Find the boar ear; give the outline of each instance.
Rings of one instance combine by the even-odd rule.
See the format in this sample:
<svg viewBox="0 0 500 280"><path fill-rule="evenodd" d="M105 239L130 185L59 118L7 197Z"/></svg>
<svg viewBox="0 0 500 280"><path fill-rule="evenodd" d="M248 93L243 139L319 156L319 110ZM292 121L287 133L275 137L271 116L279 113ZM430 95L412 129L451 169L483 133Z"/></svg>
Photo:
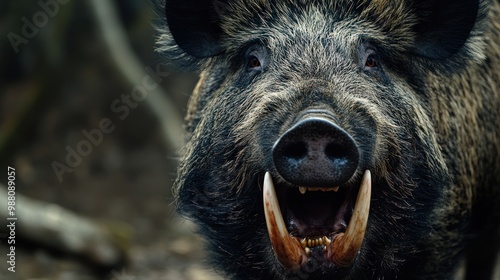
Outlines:
<svg viewBox="0 0 500 280"><path fill-rule="evenodd" d="M412 3L417 15L418 22L414 29L417 35L415 48L414 51L419 55L433 59L442 59L450 57L460 51L468 39L478 17L479 7L479 1L471 0L446 0L424 1L414 0Z"/></svg>
<svg viewBox="0 0 500 280"><path fill-rule="evenodd" d="M200 58L204 58L216 55L223 51L219 40L222 32L219 23L219 17L215 8L214 2L209 0L167 0L165 4L165 13L169 29L175 41L180 48L190 55Z"/></svg>

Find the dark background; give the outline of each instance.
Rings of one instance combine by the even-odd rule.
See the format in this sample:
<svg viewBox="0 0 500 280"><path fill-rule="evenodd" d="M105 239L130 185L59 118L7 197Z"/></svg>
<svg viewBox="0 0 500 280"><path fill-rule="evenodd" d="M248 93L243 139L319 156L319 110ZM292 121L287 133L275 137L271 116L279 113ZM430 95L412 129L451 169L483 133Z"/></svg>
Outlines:
<svg viewBox="0 0 500 280"><path fill-rule="evenodd" d="M135 67L143 77L146 67L168 71L168 77L162 78L159 88L173 107L164 109L180 129L180 120L184 114L187 100L198 77L194 74L182 73L169 67L159 53L154 52L156 33L152 25L155 16L148 0L97 0L110 4L119 21L119 26L125 33L125 44L119 40L106 43L103 34L106 30L99 22L94 9L95 1L53 0L30 1L29 0L0 1L0 171L0 184L7 184L7 166L16 168L16 195L22 195L50 205L54 204L106 228L118 227L121 237L118 247L124 252L124 262L109 267L97 264L85 253L68 253L66 249L32 240L24 236L22 227L16 230L16 273L8 272L7 256L8 252L6 221L0 220L0 279L215 279L212 271L203 265L202 241L194 235L194 226L174 215L174 200L170 190L176 171L178 147L166 138L162 125L166 117L152 110L147 100L138 102L125 118L111 108L114 101L121 102L123 94L129 95L138 84L123 71L135 68L133 63L123 69L125 65L138 59L140 67ZM103 133L102 140L68 172L58 178L53 166L55 162L65 164L68 153L86 139L83 131L95 131L104 119L109 119L115 128L111 133ZM54 2L58 7L51 16L40 4ZM124 47L132 49L131 54L116 57L116 50ZM50 240L59 238L57 232L48 233ZM74 221L61 221L61 231L69 224ZM36 31L27 27L26 20L36 27ZM106 18L114 18L111 13Z"/></svg>

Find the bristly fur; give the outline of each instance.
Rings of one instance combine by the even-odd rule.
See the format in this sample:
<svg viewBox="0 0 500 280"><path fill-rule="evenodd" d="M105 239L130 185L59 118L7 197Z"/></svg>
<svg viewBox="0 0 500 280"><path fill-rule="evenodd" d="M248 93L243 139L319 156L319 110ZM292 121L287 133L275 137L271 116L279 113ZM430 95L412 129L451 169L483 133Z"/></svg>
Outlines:
<svg viewBox="0 0 500 280"><path fill-rule="evenodd" d="M357 21L365 21L367 25L376 26L382 36L386 35L392 46L408 47L415 39L415 35L411 28L420 20L415 16L412 5L408 1L374 0L359 0L355 1L343 0L332 1L324 0L306 1L296 0L287 2L262 0L250 1L238 1L218 0L215 4L220 17L227 49L235 48L253 37L258 37L259 33L273 27L273 22L279 21L282 25L287 26L286 21L293 21L297 24L300 19L294 18L293 10L307 8L314 5L320 8L323 12L332 13L341 18L358 14ZM150 0L158 17L154 25L159 33L156 50L165 56L166 60L183 69L197 71L208 58L200 59L188 54L178 46L169 30L164 11L165 5L165 0ZM473 60L484 60L484 33L489 4L489 0L482 0L480 4L476 23L465 45L460 51L460 55L455 56L458 61L452 59L445 63L451 67L461 63L460 59L466 57ZM419 5L425 6L429 2L433 1L420 1ZM243 32L249 37L234 36ZM294 31L286 28L285 32ZM432 66L440 67L440 63ZM256 30L255 26L261 27ZM300 27L290 22L296 27Z"/></svg>
<svg viewBox="0 0 500 280"><path fill-rule="evenodd" d="M188 134L175 188L179 212L195 221L206 239L211 263L230 279L452 279L460 261L467 255L467 279L484 279L491 276L491 263L499 249L493 246L500 221L500 51L500 1L476 1L316 0L273 1L269 0L191 0L177 1L151 0L157 9L158 50L170 62L184 69L201 72L199 83L190 100L186 126ZM292 124L297 114L309 108L320 108L331 111L341 127L354 138L360 150L360 162L357 170L344 187L349 188L358 185L363 170L370 169L373 174L373 195L366 237L357 259L351 267L330 270L313 263L298 272L284 270L275 259L266 230L261 191L264 172L270 171L278 184L286 184L286 180L279 175L271 157L273 144ZM364 69L361 61L367 47L376 50L381 67L376 70ZM251 52L261 57L262 70L258 72L246 70L245 60ZM166 17L165 6L171 7L170 18ZM204 16L194 20L187 12Z"/></svg>

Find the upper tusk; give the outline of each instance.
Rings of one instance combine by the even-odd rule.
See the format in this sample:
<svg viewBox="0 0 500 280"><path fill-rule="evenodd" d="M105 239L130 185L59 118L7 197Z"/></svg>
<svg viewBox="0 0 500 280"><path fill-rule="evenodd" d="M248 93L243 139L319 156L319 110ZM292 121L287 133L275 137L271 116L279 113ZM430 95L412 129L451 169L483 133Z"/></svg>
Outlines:
<svg viewBox="0 0 500 280"><path fill-rule="evenodd" d="M307 261L307 255L300 243L297 239L290 236L282 216L271 175L267 172L264 179L263 195L264 209L267 228L274 252L278 260L283 267L290 269L296 269L298 268Z"/></svg>
<svg viewBox="0 0 500 280"><path fill-rule="evenodd" d="M371 174L369 170L366 170L363 177L352 216L347 228L345 234L340 234L336 236L331 245L331 250L328 250L328 258L337 265L342 266L347 266L354 260L361 247L366 230L370 207L371 189Z"/></svg>

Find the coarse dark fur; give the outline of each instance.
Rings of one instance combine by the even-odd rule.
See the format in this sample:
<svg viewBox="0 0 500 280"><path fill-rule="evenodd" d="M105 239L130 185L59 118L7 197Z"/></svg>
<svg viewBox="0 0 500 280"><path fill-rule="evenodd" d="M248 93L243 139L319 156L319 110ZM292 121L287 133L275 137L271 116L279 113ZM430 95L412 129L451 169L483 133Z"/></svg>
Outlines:
<svg viewBox="0 0 500 280"><path fill-rule="evenodd" d="M229 279L453 279L462 260L466 259L467 279L490 279L499 247L498 232L500 205L500 1L461 1L321 0L305 1L237 0L227 1L189 0L177 1L153 1L158 8L159 50L177 66L200 72L200 81L191 98L187 115L187 144L184 150L175 187L179 212L195 221L207 242L210 262ZM308 108L322 108L334 114L340 126L354 138L360 150L360 161L357 171L344 187L358 186L363 170L370 169L373 175L373 191L367 231L362 249L351 267L330 269L312 262L300 271L285 271L275 259L265 225L262 201L262 184L264 173L269 170L278 182L283 182L272 161L271 150L276 141L290 126L297 115ZM364 62L368 52L376 52L376 67L367 67ZM249 56L260 59L260 68L248 67Z"/></svg>

